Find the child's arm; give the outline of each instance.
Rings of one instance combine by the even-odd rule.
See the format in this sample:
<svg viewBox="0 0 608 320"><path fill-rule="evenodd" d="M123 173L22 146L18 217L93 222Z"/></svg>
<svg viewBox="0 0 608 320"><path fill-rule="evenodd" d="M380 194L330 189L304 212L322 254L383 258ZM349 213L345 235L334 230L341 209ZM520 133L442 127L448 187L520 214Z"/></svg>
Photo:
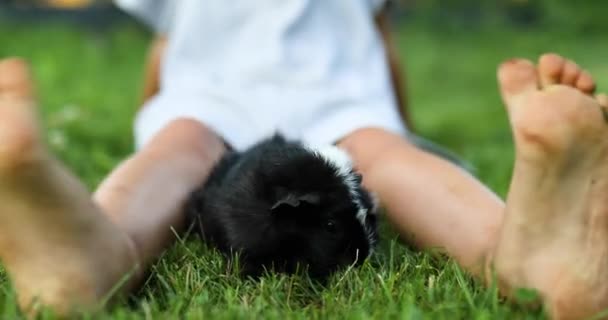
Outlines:
<svg viewBox="0 0 608 320"><path fill-rule="evenodd" d="M142 105L153 96L157 94L160 88L160 68L166 46L167 38L164 34L159 34L154 38L149 47L144 69L144 76L143 81L141 102L140 105Z"/></svg>
<svg viewBox="0 0 608 320"><path fill-rule="evenodd" d="M177 8L179 1L149 0L113 0L116 6L131 15L150 28L151 31L155 32L155 37L149 48L144 67L143 84L142 88L140 105L142 105L153 96L157 94L160 88L160 71L167 40L167 35L173 24Z"/></svg>
<svg viewBox="0 0 608 320"><path fill-rule="evenodd" d="M378 11L375 17L376 25L382 37L387 56L393 88L401 116L410 131L414 130L409 110L406 83L406 77L399 60L397 49L390 33L388 12L388 8L386 5Z"/></svg>

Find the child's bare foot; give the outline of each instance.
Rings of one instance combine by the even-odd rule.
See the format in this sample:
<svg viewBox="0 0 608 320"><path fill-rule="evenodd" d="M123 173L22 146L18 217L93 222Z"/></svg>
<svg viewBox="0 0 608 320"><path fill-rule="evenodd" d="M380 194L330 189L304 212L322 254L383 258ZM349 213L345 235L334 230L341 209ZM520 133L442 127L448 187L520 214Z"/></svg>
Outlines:
<svg viewBox="0 0 608 320"><path fill-rule="evenodd" d="M533 288L538 290L554 319L577 319L593 315L608 306L608 177L608 125L605 111L608 106L605 96L591 97L595 87L593 79L572 62L556 55L545 55L540 59L538 68L527 60L514 60L504 63L498 71L499 84L509 115L516 147L516 159L502 233L494 255L494 265L501 288L509 295L519 288Z"/></svg>
<svg viewBox="0 0 608 320"><path fill-rule="evenodd" d="M21 306L28 313L35 313L37 305L43 304L53 307L58 313L67 313L73 308L90 308L96 306L115 285L137 266L137 258L131 241L102 215L92 202L85 188L59 163L50 155L41 142L32 89L32 84L26 64L18 59L0 60L0 257L12 280Z"/></svg>

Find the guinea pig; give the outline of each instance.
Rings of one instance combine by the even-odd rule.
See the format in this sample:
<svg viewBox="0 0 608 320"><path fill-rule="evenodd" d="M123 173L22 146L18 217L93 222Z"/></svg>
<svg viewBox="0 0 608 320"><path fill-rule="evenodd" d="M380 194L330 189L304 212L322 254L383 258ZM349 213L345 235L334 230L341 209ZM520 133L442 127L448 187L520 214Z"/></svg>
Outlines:
<svg viewBox="0 0 608 320"><path fill-rule="evenodd" d="M238 253L241 274L255 277L261 275L265 269L288 273L294 273L298 267L305 269L314 278L325 278L333 272L347 265L360 265L371 253L377 241L376 218L376 206L371 194L361 185L362 177L353 169L349 155L335 146L316 148L308 147L297 141L288 141L280 135L275 135L242 152L228 152L217 164L204 184L193 193L186 207L189 219L204 242L216 247L229 258Z"/></svg>

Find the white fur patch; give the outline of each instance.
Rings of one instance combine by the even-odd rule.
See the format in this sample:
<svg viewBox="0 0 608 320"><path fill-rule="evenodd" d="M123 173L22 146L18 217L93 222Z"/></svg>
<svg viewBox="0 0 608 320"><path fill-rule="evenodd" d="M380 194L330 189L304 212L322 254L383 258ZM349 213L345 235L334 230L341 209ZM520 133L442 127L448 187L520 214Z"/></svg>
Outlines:
<svg viewBox="0 0 608 320"><path fill-rule="evenodd" d="M323 147L314 149L313 150L327 161L332 164L338 169L340 174L345 176L349 174L352 170L352 161L348 153L341 149L332 145L328 145Z"/></svg>
<svg viewBox="0 0 608 320"><path fill-rule="evenodd" d="M367 234L370 245L370 248L373 248L372 231L368 229L366 222L368 211L364 206L360 199L356 174L353 169L352 160L349 154L345 151L333 145L328 145L323 147L315 148L309 147L312 151L320 156L337 169L337 173L347 187L353 201L358 209L356 217Z"/></svg>

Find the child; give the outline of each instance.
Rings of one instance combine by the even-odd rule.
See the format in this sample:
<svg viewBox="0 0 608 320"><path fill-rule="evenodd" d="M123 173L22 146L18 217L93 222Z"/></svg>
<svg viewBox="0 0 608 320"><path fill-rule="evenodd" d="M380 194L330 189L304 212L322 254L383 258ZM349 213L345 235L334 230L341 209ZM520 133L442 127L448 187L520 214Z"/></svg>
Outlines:
<svg viewBox="0 0 608 320"><path fill-rule="evenodd" d="M191 191L205 179L212 165L224 152L224 141L241 150L276 130L311 144L334 143L349 152L364 178L364 184L378 195L389 219L401 233L421 248L441 247L473 275L487 277L492 266L497 273L501 290L507 294L520 287L537 288L554 317L586 317L608 306L605 278L608 231L604 228L608 214L603 198L608 189L605 155L608 151L607 128L601 111L608 107L606 95L592 96L596 85L590 75L571 61L554 54L543 55L536 66L525 60L510 60L499 67L499 85L512 125L517 153L512 184L506 204L466 172L413 146L404 136L406 129L398 119L383 47L373 23L373 4L365 0L219 1L182 0L169 9L164 1L125 1L120 2L135 13L154 12L165 22L157 26L167 31L168 43L160 71L160 91L146 103L136 120L137 151L110 174L90 199L82 185L41 145L31 81L24 62L11 58L0 63L0 255L17 291L21 307L31 312L34 297L63 313L73 306L86 307L97 303L124 275L134 272L124 291L135 286L143 269L173 240L171 228L183 228L182 206Z"/></svg>

